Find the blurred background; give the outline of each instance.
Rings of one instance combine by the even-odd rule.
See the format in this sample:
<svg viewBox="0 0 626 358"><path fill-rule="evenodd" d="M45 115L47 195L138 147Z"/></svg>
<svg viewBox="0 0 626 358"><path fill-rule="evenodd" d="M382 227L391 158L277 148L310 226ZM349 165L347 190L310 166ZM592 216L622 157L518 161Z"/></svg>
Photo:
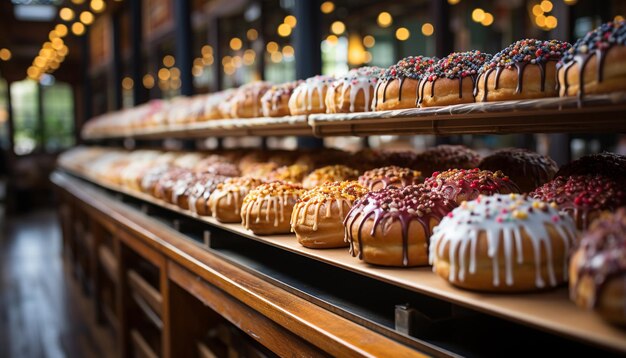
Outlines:
<svg viewBox="0 0 626 358"><path fill-rule="evenodd" d="M283 82L319 74L342 74L351 68L366 65L386 67L409 55L446 56L449 52L473 49L494 53L516 40L527 37L573 41L601 23L626 16L626 0L406 0L402 1L226 0L5 0L0 3L0 169L3 184L1 192L11 213L46 203L50 197L47 178L60 151L80 143L79 130L87 119L106 112L130 107L151 100L210 92L238 86L256 80ZM618 135L588 136L553 135L469 136L446 138L381 136L364 141L358 138L327 138L325 145L356 149L363 145L418 149L440 142L462 143L483 151L502 146L521 146L548 153L561 163L588 153L604 150L624 151L623 138ZM294 148L298 143L295 138L268 138L265 146ZM220 144L260 146L260 138L230 139ZM170 147L190 147L175 141L125 144ZM211 139L190 146L202 148L217 145L217 139Z"/></svg>

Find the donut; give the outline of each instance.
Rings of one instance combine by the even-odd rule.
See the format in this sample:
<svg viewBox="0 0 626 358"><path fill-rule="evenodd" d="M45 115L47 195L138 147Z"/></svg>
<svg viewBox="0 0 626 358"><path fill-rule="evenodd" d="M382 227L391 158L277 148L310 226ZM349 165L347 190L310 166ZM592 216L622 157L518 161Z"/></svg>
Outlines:
<svg viewBox="0 0 626 358"><path fill-rule="evenodd" d="M367 194L356 202L348 213L344 221L346 239L350 246L351 255L371 264L386 266L411 266L426 265L428 261L428 245L432 230L449 211L456 207L456 203L437 193L432 192L421 185L410 185L400 189L388 188Z"/></svg>
<svg viewBox="0 0 626 358"><path fill-rule="evenodd" d="M388 188L402 188L407 186L420 184L423 180L420 172L408 168L404 168L396 166L386 166L388 167L377 168L364 172L358 179L358 183L372 191Z"/></svg>
<svg viewBox="0 0 626 358"><path fill-rule="evenodd" d="M234 95L234 89L230 89L224 91L216 92L208 95L205 100L203 110L201 114L197 119L197 121L205 121L224 118L222 113L220 110L220 104L228 101L228 99Z"/></svg>
<svg viewBox="0 0 626 358"><path fill-rule="evenodd" d="M228 178L222 183L218 184L208 198L208 207L212 216L221 222L230 223L237 223L241 222L241 208L244 197L253 189L262 184L262 180L249 177Z"/></svg>
<svg viewBox="0 0 626 358"><path fill-rule="evenodd" d="M495 171L500 170L508 176L511 180L517 184L522 193L528 193L552 179L559 168L556 163L549 157L524 149L511 148L507 148L496 151L490 155L482 159L478 167L485 170Z"/></svg>
<svg viewBox="0 0 626 358"><path fill-rule="evenodd" d="M229 177L236 177L241 175L240 171L238 167L234 164L226 162L217 162L206 165L205 167L200 166L196 166L196 172L201 173L205 173L217 175L221 175Z"/></svg>
<svg viewBox="0 0 626 358"><path fill-rule="evenodd" d="M355 169L342 165L334 165L330 166L326 166L315 170L305 177L302 182L302 186L306 189L311 189L328 181L332 182L337 181L354 180L358 178L359 172Z"/></svg>
<svg viewBox="0 0 626 358"><path fill-rule="evenodd" d="M268 174L267 176L270 181L284 181L296 183L301 183L304 178L309 172L308 166L300 164L294 164L292 165L279 167Z"/></svg>
<svg viewBox="0 0 626 358"><path fill-rule="evenodd" d="M600 215L603 210L608 210L615 211L618 207L626 205L626 193L623 184L609 177L598 175L589 174L587 175L576 175L568 177L559 176L530 193L531 197L541 200L551 202L555 202L560 210L572 216L578 228L582 230L586 229L591 222Z"/></svg>
<svg viewBox="0 0 626 358"><path fill-rule="evenodd" d="M319 113L326 113L325 99L328 88L334 81L334 77L330 76L317 75L306 80L295 88L289 100L288 105L291 115L299 115Z"/></svg>
<svg viewBox="0 0 626 358"><path fill-rule="evenodd" d="M380 76L384 70L378 67L372 67L366 66L351 70L344 76L337 79L330 85L326 93L325 102L327 109L327 113L340 113L367 112L371 110L374 93L374 89Z"/></svg>
<svg viewBox="0 0 626 358"><path fill-rule="evenodd" d="M598 219L592 223L590 229L582 237L579 244L570 261L570 297L579 307L596 311L604 320L626 327L626 208L621 208L614 213L605 213Z"/></svg>
<svg viewBox="0 0 626 358"><path fill-rule="evenodd" d="M453 169L446 171L440 173L436 172L430 177L425 180L424 185L432 191L440 193L448 199L454 201L459 204L465 201L473 200L480 195L485 195L517 193L521 192L516 184L500 171L493 172L488 170L482 170L475 168L470 170L462 169Z"/></svg>
<svg viewBox="0 0 626 358"><path fill-rule="evenodd" d="M476 78L480 69L493 56L477 51L469 51L467 52L455 52L429 66L420 83L418 104L422 107L442 106L474 102L474 90Z"/></svg>
<svg viewBox="0 0 626 358"><path fill-rule="evenodd" d="M151 195L154 195L155 189L157 184L161 178L173 168L171 164L165 164L154 166L146 170L141 177L140 186L140 190Z"/></svg>
<svg viewBox="0 0 626 358"><path fill-rule="evenodd" d="M182 192L176 193L177 199L176 205L183 209L202 216L209 216L211 213L208 204L208 200L210 195L217 187L221 183L230 177L208 173L196 173L195 177L191 180L187 186L176 188Z"/></svg>
<svg viewBox="0 0 626 358"><path fill-rule="evenodd" d="M261 98L272 86L269 82L257 81L239 87L234 95L229 101L230 111L230 117L235 118L249 118L260 117L262 116L261 103Z"/></svg>
<svg viewBox="0 0 626 358"><path fill-rule="evenodd" d="M598 174L614 178L621 181L626 180L626 156L608 152L601 153L584 156L561 167L555 175L556 177L561 176L565 176L593 174Z"/></svg>
<svg viewBox="0 0 626 358"><path fill-rule="evenodd" d="M372 109L378 111L411 108L418 108L418 92L419 84L428 68L440 59L435 57L415 56L410 56L401 60L387 69L382 75L375 88Z"/></svg>
<svg viewBox="0 0 626 358"><path fill-rule="evenodd" d="M534 291L555 287L567 281L568 272L567 268L569 251L576 239L576 228L571 218L561 213L548 203L516 194L496 194L492 196L479 196L475 200L463 203L448 214L435 229L430 241L429 260L436 274L458 287L477 291L508 292Z"/></svg>
<svg viewBox="0 0 626 358"><path fill-rule="evenodd" d="M366 194L368 190L355 181L343 181L341 182L327 182L313 189L303 192L294 207L291 218L291 231L295 233L299 243L307 248L335 248L349 246L344 240L344 231L343 221L346 215L353 205L354 201Z"/></svg>
<svg viewBox="0 0 626 358"><path fill-rule="evenodd" d="M589 32L582 38L578 39L569 51L565 53L562 59L559 63L557 72L560 96L577 96L581 98L586 94L612 93L626 90L626 21L621 21L604 23L599 27Z"/></svg>
<svg viewBox="0 0 626 358"><path fill-rule="evenodd" d="M184 168L173 167L162 176L155 185L153 196L169 203L176 204L178 201L178 197L184 190L195 178L195 174L192 170Z"/></svg>
<svg viewBox="0 0 626 358"><path fill-rule="evenodd" d="M510 45L495 55L480 68L476 86L474 90L476 99L483 102L551 97L558 96L556 81L556 67L563 54L571 48L570 43L554 40L546 41L534 39L522 39Z"/></svg>
<svg viewBox="0 0 626 358"><path fill-rule="evenodd" d="M426 177L430 176L436 171L440 172L450 169L469 169L476 168L480 161L480 157L478 153L462 145L440 145L417 154L413 164L406 165L419 171Z"/></svg>
<svg viewBox="0 0 626 358"><path fill-rule="evenodd" d="M281 117L290 115L288 104L290 98L294 90L302 81L292 81L294 82L289 82L279 85L272 86L261 98L261 104L263 116L268 117Z"/></svg>
<svg viewBox="0 0 626 358"><path fill-rule="evenodd" d="M299 184L276 181L262 184L249 192L244 198L241 213L241 221L244 228L250 230L255 234L259 235L286 234L290 233L291 227L290 220L294 206L304 190Z"/></svg>
<svg viewBox="0 0 626 358"><path fill-rule="evenodd" d="M262 163L255 163L245 166L241 171L242 175L245 176L257 178L267 177L271 173L275 171L275 170L279 168L278 164L271 162L266 162Z"/></svg>

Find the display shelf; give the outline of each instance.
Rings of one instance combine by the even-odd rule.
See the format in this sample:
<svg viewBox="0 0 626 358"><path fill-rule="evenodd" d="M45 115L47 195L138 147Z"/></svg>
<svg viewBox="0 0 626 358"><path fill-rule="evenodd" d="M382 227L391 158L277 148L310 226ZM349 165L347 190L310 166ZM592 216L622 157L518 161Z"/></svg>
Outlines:
<svg viewBox="0 0 626 358"><path fill-rule="evenodd" d="M358 136L400 134L420 134L443 135L534 133L575 132L626 132L626 93L616 93L609 95L587 96L581 100L574 97L475 103L438 107L342 114L324 114L310 115L308 120L315 136Z"/></svg>
<svg viewBox="0 0 626 358"><path fill-rule="evenodd" d="M302 247L292 235L257 236L246 230L240 224L223 224L210 217L202 217L141 192L133 191L97 180L74 172L73 174L100 186L158 206L234 233L238 235L365 276L491 315L540 329L546 331L624 353L626 349L626 332L608 324L593 313L576 307L568 298L567 288L564 287L541 293L517 294L497 294L477 293L455 288L434 274L430 268L387 268L371 266L349 255L346 249L334 249L316 250Z"/></svg>
<svg viewBox="0 0 626 358"><path fill-rule="evenodd" d="M285 116L287 117L267 118L223 119L184 124L173 124L161 127L131 128L124 131L104 133L95 133L83 132L82 137L87 140L96 140L120 138L154 139L173 138L195 138L218 137L265 136L312 135L311 129L308 124L306 116Z"/></svg>
<svg viewBox="0 0 626 358"><path fill-rule="evenodd" d="M609 95L587 96L581 100L575 97L476 103L438 107L370 112L335 114L319 114L270 118L226 119L184 124L174 124L162 127L134 128L119 132L97 133L84 132L82 138L88 140L97 140L121 138L151 139L256 136L357 136L403 134L456 135L467 134L553 133L558 132L626 132L626 93L616 93Z"/></svg>

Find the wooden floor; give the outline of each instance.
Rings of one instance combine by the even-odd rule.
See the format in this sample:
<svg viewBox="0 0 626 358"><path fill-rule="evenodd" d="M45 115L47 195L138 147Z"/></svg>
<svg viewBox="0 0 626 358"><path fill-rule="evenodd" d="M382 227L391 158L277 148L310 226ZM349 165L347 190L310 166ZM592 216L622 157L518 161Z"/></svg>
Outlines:
<svg viewBox="0 0 626 358"><path fill-rule="evenodd" d="M1 231L0 236L0 357L114 357L113 335L109 330L96 325L92 303L73 278L63 260L61 254L61 237L56 214L50 210L36 212L7 220L0 218Z"/></svg>

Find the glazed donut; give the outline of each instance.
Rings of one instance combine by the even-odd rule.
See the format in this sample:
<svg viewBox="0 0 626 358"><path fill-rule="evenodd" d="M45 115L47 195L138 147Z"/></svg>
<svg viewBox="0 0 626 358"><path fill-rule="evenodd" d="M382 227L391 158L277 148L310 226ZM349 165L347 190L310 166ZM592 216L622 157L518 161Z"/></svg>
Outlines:
<svg viewBox="0 0 626 358"><path fill-rule="evenodd" d="M170 171L174 168L169 164L160 164L162 165L155 166L148 169L143 174L141 178L140 187L141 191L149 194L154 195L156 186L160 179Z"/></svg>
<svg viewBox="0 0 626 358"><path fill-rule="evenodd" d="M318 75L307 79L307 80L297 86L293 92L289 100L288 105L291 115L299 115L319 113L326 113L326 107L324 102L328 87L333 83L335 77Z"/></svg>
<svg viewBox="0 0 626 358"><path fill-rule="evenodd" d="M588 309L593 309L604 319L615 324L626 326L626 209L621 208L614 213L604 213L600 218L593 222L588 232L583 235L577 249L570 260L570 297L578 306Z"/></svg>
<svg viewBox="0 0 626 358"><path fill-rule="evenodd" d="M350 254L368 263L386 266L409 266L426 265L428 261L428 245L432 229L439 224L440 220L457 205L436 192L432 193L421 185L411 185L400 189L388 188L369 193L357 201L347 215L344 221L346 239L350 245Z"/></svg>
<svg viewBox="0 0 626 358"><path fill-rule="evenodd" d="M221 175L229 177L236 177L241 175L240 171L237 166L231 163L225 162L218 162L210 164L204 166L196 166L196 172L201 173L205 173L217 175Z"/></svg>
<svg viewBox="0 0 626 358"><path fill-rule="evenodd" d="M436 172L430 177L425 180L424 186L435 192L439 193L448 199L454 201L458 204L467 201L475 199L480 195L492 195L497 193L501 194L520 193L518 186L500 171L492 172L488 170L481 170L476 168L467 170L463 169L453 169L439 173Z"/></svg>
<svg viewBox="0 0 626 358"><path fill-rule="evenodd" d="M260 185L249 192L244 199L241 211L241 221L244 228L249 230L258 235L289 234L291 229L290 220L294 206L303 191L302 187L296 184L276 181Z"/></svg>
<svg viewBox="0 0 626 358"><path fill-rule="evenodd" d="M208 206L210 210L210 214L220 222L229 223L237 223L241 222L241 211L242 201L249 192L263 183L262 180L249 177L238 177L236 178L229 178L215 188L208 198Z"/></svg>
<svg viewBox="0 0 626 358"><path fill-rule="evenodd" d="M257 82L253 82L242 86L238 88L234 96L230 99L229 104L231 106L230 113L230 117L235 118L248 118L261 117L263 114L261 108L261 97L273 86L267 82L259 81Z"/></svg>
<svg viewBox="0 0 626 358"><path fill-rule="evenodd" d="M217 187L221 183L225 181L228 177L209 173L197 173L192 181L185 187L176 188L182 192L175 194L177 198L176 204L184 210L189 210L193 213L203 216L209 216L211 212L208 205L208 200L210 195Z"/></svg>
<svg viewBox="0 0 626 358"><path fill-rule="evenodd" d="M325 98L325 102L327 109L327 113L339 113L366 112L370 111L375 87L380 76L384 70L378 67L370 67L367 66L351 70L344 76L335 80L329 87Z"/></svg>
<svg viewBox="0 0 626 358"><path fill-rule="evenodd" d="M626 192L624 189L623 183L602 175L590 175L576 175L568 177L558 177L538 188L531 193L530 196L540 200L551 202L555 202L560 210L572 216L578 228L584 231L592 221L600 215L602 211L607 210L615 211L618 207L626 205Z"/></svg>
<svg viewBox="0 0 626 358"><path fill-rule="evenodd" d="M562 55L572 47L569 43L555 40L547 41L532 39L526 39L515 42L498 53L481 67L475 89L476 102L512 100L522 99L552 97L558 96L556 81L556 66Z"/></svg>
<svg viewBox="0 0 626 358"><path fill-rule="evenodd" d="M227 90L214 93L208 95L205 101L203 111L197 120L198 121L204 121L216 119L220 119L224 118L222 113L220 110L220 104L229 100L234 94L235 89L231 89Z"/></svg>
<svg viewBox="0 0 626 358"><path fill-rule="evenodd" d="M581 98L586 94L612 93L626 90L626 22L622 21L605 23L578 40L570 50L566 52L559 64L557 72L560 96L577 96Z"/></svg>
<svg viewBox="0 0 626 358"><path fill-rule="evenodd" d="M467 289L482 291L508 292L533 291L557 286L567 281L567 271L568 254L576 239L576 229L573 222L569 216L561 214L550 204L515 194L504 195L496 194L492 196L480 196L471 202L465 202L448 214L435 229L431 238L429 258L434 272L454 285Z"/></svg>
<svg viewBox="0 0 626 358"><path fill-rule="evenodd" d="M479 69L493 56L477 51L469 51L452 53L429 67L426 74L424 74L419 86L419 103L421 107L427 107L451 105L474 102L474 86Z"/></svg>
<svg viewBox="0 0 626 358"><path fill-rule="evenodd" d="M563 176L566 177L575 175L598 174L613 178L617 180L626 180L626 156L608 152L584 156L579 159L569 163L561 167L556 174L555 177Z"/></svg>
<svg viewBox="0 0 626 358"><path fill-rule="evenodd" d="M267 176L270 181L283 181L295 183L301 183L304 178L309 172L308 166L299 164L292 164L294 165L280 167L270 172Z"/></svg>
<svg viewBox="0 0 626 358"><path fill-rule="evenodd" d="M243 176L258 178L266 177L277 169L279 168L278 164L271 162L267 162L263 163L255 163L245 166L245 168L241 170Z"/></svg>
<svg viewBox="0 0 626 358"><path fill-rule="evenodd" d="M344 240L344 231L343 220L355 201L367 193L367 189L363 187L355 181L344 181L342 182L328 182L308 191L304 192L298 200L293 210L291 218L291 231L294 232L300 244L309 248L332 248L349 246Z"/></svg>
<svg viewBox="0 0 626 358"><path fill-rule="evenodd" d="M302 186L306 189L311 189L328 181L333 182L337 181L354 180L358 178L359 172L355 169L342 165L334 165L330 166L326 166L315 170L305 177L302 182Z"/></svg>
<svg viewBox="0 0 626 358"><path fill-rule="evenodd" d="M418 108L418 92L419 84L428 68L440 59L435 57L415 56L410 56L401 60L387 69L382 75L375 88L372 109L378 111L411 108Z"/></svg>
<svg viewBox="0 0 626 358"><path fill-rule="evenodd" d="M290 98L294 90L303 81L292 81L294 82L289 82L279 85L272 86L261 98L261 104L263 116L268 117L281 117L290 115L288 104Z"/></svg>
<svg viewBox="0 0 626 358"><path fill-rule="evenodd" d="M519 186L521 193L528 193L552 179L559 168L556 163L550 158L525 149L509 148L496 151L490 155L482 159L478 167L482 169L494 171L501 170L514 182Z"/></svg>
<svg viewBox="0 0 626 358"><path fill-rule="evenodd" d="M195 179L195 174L192 170L183 168L174 167L159 179L155 187L153 195L157 198L172 204L178 204L178 197L190 184Z"/></svg>
<svg viewBox="0 0 626 358"><path fill-rule="evenodd" d="M388 188L402 188L407 186L420 184L423 180L419 171L412 170L408 168L405 168L394 166L385 167L374 169L364 172L358 179L358 183L372 191Z"/></svg>
<svg viewBox="0 0 626 358"><path fill-rule="evenodd" d="M462 145L440 145L418 154L413 164L407 166L420 171L424 176L429 177L436 171L440 172L450 169L469 169L476 168L480 161L480 157L478 153Z"/></svg>

